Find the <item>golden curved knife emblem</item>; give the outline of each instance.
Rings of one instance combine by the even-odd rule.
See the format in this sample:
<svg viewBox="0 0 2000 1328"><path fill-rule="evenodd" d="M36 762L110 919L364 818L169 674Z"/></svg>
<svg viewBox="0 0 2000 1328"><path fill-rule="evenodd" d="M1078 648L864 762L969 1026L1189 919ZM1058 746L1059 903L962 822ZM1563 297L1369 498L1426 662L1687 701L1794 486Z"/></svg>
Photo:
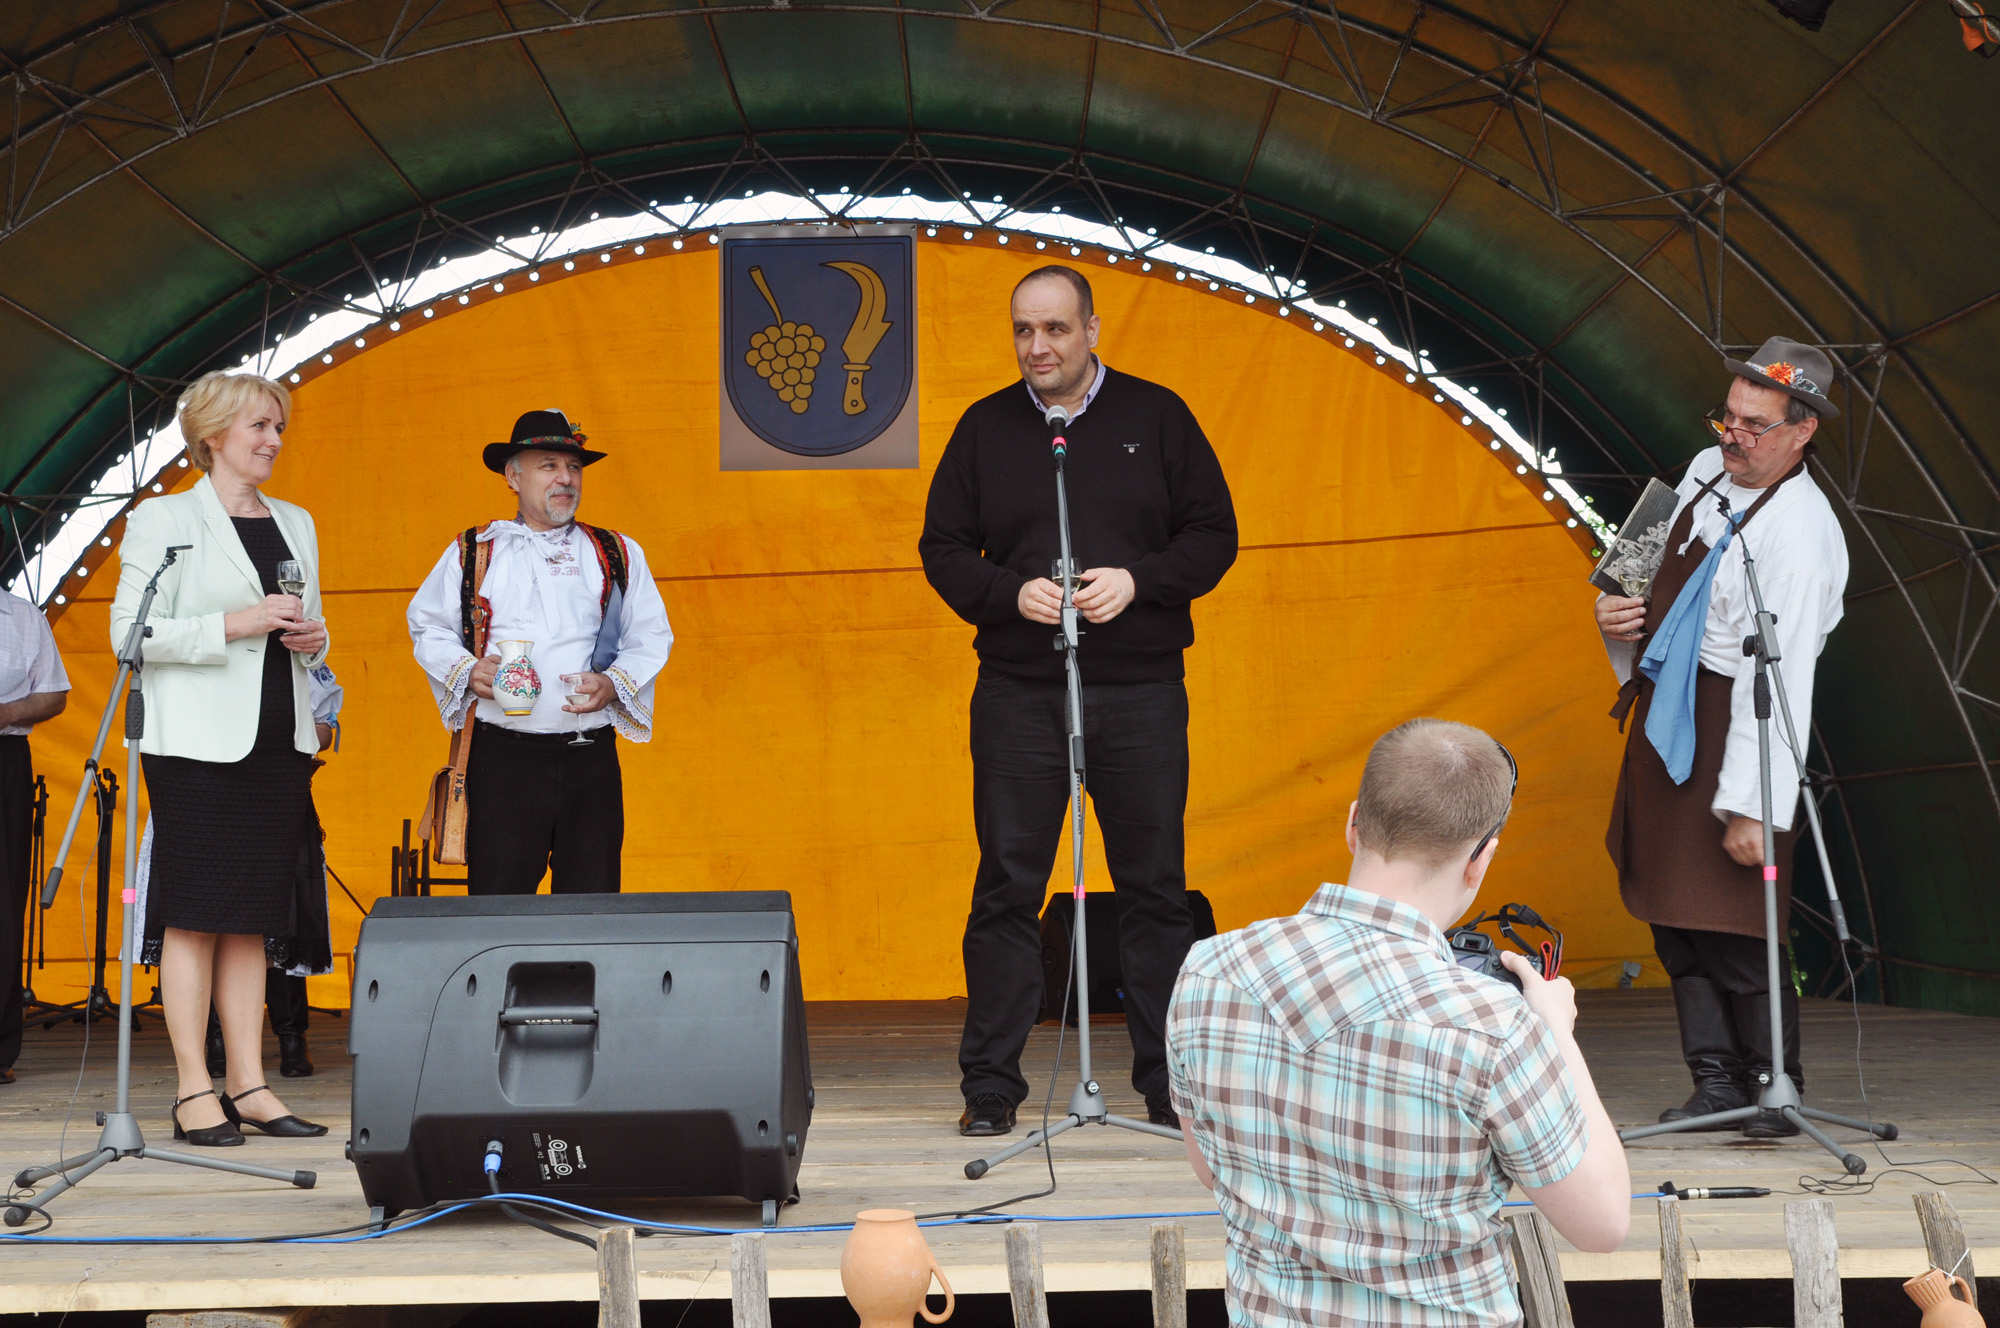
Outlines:
<svg viewBox="0 0 2000 1328"><path fill-rule="evenodd" d="M880 276L871 268L859 262L837 261L822 264L843 272L855 281L860 290L860 303L853 321L842 344L847 380L843 403L844 412L850 416L862 413L868 408L863 393L863 375L871 368L869 360L882 338L893 324L883 318L887 303L886 291Z"/></svg>

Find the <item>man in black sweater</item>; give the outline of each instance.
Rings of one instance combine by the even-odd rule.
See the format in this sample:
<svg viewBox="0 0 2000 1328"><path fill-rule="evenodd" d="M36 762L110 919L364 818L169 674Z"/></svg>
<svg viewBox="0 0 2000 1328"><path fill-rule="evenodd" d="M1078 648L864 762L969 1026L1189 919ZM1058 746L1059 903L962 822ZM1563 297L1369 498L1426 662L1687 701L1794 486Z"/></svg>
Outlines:
<svg viewBox="0 0 2000 1328"><path fill-rule="evenodd" d="M933 477L919 549L928 581L951 608L977 629L978 679L971 703L975 820L980 856L963 946L969 1001L960 1050L963 1135L1005 1135L1029 1089L1018 1062L1041 1001L1039 919L1069 802L1064 658L1054 645L1063 592L1052 578L1060 545L1047 407L1070 410L1066 472L1074 557L1082 571L1073 600L1087 624L1080 647L1087 781L1119 902L1120 966L1135 1060L1132 1079L1155 1123L1178 1125L1169 1100L1162 1026L1173 983L1192 939L1184 869L1184 818L1188 780L1187 709L1182 653L1194 640L1189 603L1216 585L1235 559L1238 528L1217 456L1184 402L1167 388L1106 368L1093 353L1100 329L1087 280L1072 269L1047 266L1028 275L1012 292L1011 315L1022 380L973 404L959 421Z"/></svg>

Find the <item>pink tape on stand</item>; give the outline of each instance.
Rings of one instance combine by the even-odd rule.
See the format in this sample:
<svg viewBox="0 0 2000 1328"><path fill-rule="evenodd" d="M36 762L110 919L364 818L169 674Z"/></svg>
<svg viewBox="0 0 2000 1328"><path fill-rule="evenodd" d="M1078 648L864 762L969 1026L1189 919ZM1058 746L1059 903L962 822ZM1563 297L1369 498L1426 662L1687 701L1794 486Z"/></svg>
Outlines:
<svg viewBox="0 0 2000 1328"><path fill-rule="evenodd" d="M137 898L137 891L133 889L124 889L121 893L121 901L125 904L136 904Z"/></svg>
<svg viewBox="0 0 2000 1328"><path fill-rule="evenodd" d="M1775 865L1766 865L1763 869L1763 879L1767 881L1775 882L1778 874L1777 869Z"/></svg>

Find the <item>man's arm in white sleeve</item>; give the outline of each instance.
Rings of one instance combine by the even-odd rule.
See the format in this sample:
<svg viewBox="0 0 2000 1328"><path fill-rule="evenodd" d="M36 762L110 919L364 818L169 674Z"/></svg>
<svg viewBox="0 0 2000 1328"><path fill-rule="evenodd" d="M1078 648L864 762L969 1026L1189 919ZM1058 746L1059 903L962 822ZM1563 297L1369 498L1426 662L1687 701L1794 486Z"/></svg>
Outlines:
<svg viewBox="0 0 2000 1328"><path fill-rule="evenodd" d="M1828 633L1839 617L1839 594L1830 592L1823 578L1791 574L1759 580L1767 610L1777 616L1775 635L1780 658L1778 664L1800 750L1796 756L1787 744L1785 728L1777 708L1777 687L1773 687L1770 725L1773 831L1780 834L1791 828L1798 813L1800 764L1811 742L1810 718L1818 655ZM1730 726L1712 811L1725 824L1732 815L1759 821L1763 820L1760 752L1754 701L1755 667L1747 658L1732 685Z"/></svg>
<svg viewBox="0 0 2000 1328"><path fill-rule="evenodd" d="M664 602L652 575L644 553L635 541L624 539L627 560L627 583L622 602L618 655L606 670L616 693L614 717L621 735L632 741L649 741L652 733L654 683L669 659L674 639Z"/></svg>

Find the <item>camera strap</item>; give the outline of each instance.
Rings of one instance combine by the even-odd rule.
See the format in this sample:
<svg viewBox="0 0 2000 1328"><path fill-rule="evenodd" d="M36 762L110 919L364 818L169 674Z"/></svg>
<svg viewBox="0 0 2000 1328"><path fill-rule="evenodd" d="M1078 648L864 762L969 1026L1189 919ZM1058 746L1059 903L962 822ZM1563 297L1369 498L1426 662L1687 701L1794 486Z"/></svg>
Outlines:
<svg viewBox="0 0 2000 1328"><path fill-rule="evenodd" d="M1541 957L1543 978L1553 979L1559 975L1563 948L1563 937L1531 908L1520 903L1508 903L1491 913L1483 913L1472 921L1455 930L1472 930L1489 921L1496 924L1501 935L1524 953ZM1516 924L1545 932L1550 939L1531 945L1515 930Z"/></svg>

